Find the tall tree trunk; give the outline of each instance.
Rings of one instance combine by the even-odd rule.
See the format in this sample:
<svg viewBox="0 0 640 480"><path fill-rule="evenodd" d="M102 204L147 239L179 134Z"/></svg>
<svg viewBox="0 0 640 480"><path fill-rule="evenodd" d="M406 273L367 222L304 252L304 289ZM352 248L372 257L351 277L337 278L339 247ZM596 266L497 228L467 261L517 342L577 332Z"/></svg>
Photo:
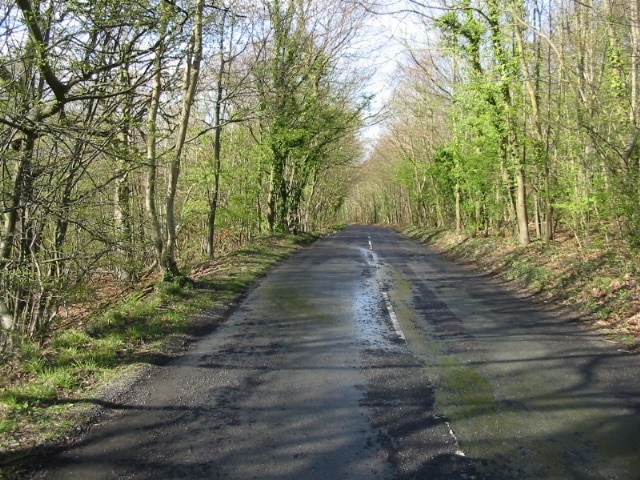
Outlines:
<svg viewBox="0 0 640 480"><path fill-rule="evenodd" d="M272 165L270 170L269 181L269 186L266 204L267 211L266 214L267 224L269 232L272 233L275 231L276 220L277 210L277 198L275 178L275 171L276 166Z"/></svg>
<svg viewBox="0 0 640 480"><path fill-rule="evenodd" d="M8 309L4 300L0 297L0 354L5 350L10 349L12 345L13 336L15 324L13 317Z"/></svg>
<svg viewBox="0 0 640 480"><path fill-rule="evenodd" d="M487 17L491 38L491 47L501 75L500 83L501 99L504 105L498 109L497 128L501 136L502 147L505 163L515 169L516 184L515 207L516 225L519 239L521 244L525 245L530 242L526 201L527 194L525 180L524 156L518 153L519 149L515 127L515 123L508 118L499 118L510 116L509 112L514 106L510 83L513 79L510 70L510 60L503 44L505 36L500 22L503 16L502 9L497 0L488 0L488 13Z"/></svg>
<svg viewBox="0 0 640 480"><path fill-rule="evenodd" d="M640 75L640 5L638 1L631 1L631 50L633 53L628 60L631 62L631 106L629 114L629 118L632 125L638 127L638 108L640 108L640 86L639 88Z"/></svg>
<svg viewBox="0 0 640 480"><path fill-rule="evenodd" d="M215 255L215 242L216 220L219 198L219 191L221 167L222 133L223 128L222 123L222 111L226 68L228 62L225 58L224 47L224 37L225 24L228 11L223 11L222 28L218 45L220 55L219 59L220 63L217 75L216 96L215 100L214 113L213 152L213 188L209 202L209 206L207 220L207 254L209 259L213 259Z"/></svg>
<svg viewBox="0 0 640 480"><path fill-rule="evenodd" d="M550 187L551 183L548 177L550 173L549 162L549 154L545 147L546 143L540 108L539 75L541 60L539 39L534 43L537 46L534 65L536 77L534 81L529 71L529 64L524 37L524 22L522 10L525 5L518 3L513 10L512 14L516 20L514 30L516 46L525 88L527 92L531 111L530 115L533 128L533 148L535 164L542 165L543 183L545 191L543 196L538 199L545 202L547 214L552 215L551 205L552 201ZM527 189L525 185L520 186L520 181L524 182L524 172L518 172L518 198L522 195L521 188ZM528 239L522 233L522 228L526 218L519 218L519 224L520 240L528 243ZM547 222L544 235L545 241L550 241L552 237L552 229L547 228L551 225ZM523 199L518 201L525 202L524 211L520 211L522 207L518 206L519 215L526 214L526 190Z"/></svg>
<svg viewBox="0 0 640 480"><path fill-rule="evenodd" d="M461 192L461 188L460 184L458 180L456 180L455 189L455 206L456 228L456 235L460 235L462 231L462 205Z"/></svg>
<svg viewBox="0 0 640 480"><path fill-rule="evenodd" d="M518 168L516 176L517 184L517 200L516 205L517 211L518 229L519 241L521 245L528 245L530 242L527 207L526 182L524 166L520 165Z"/></svg>
<svg viewBox="0 0 640 480"><path fill-rule="evenodd" d="M124 109L122 113L123 119L122 131L117 135L115 148L117 157L117 162L114 197L114 226L116 234L116 248L119 254L118 264L116 268L117 277L122 281L128 282L134 279L136 273L131 249L132 245L132 226L130 198L131 194L131 188L129 175L131 158L130 132L128 123L133 114L130 96L125 101ZM123 88L130 88L130 80L125 66L120 75Z"/></svg>
<svg viewBox="0 0 640 480"><path fill-rule="evenodd" d="M183 150L189 125L190 115L199 78L202 55L202 35L204 0L198 0L194 16L194 24L187 57L183 80L183 101L173 155L170 163L169 178L165 202L166 226L166 240L161 262L164 279L170 281L180 276L176 255L177 237L177 225L175 204Z"/></svg>
<svg viewBox="0 0 640 480"><path fill-rule="evenodd" d="M162 78L165 48L164 38L166 34L168 18L166 13L168 8L166 0L162 1L162 6L164 10L159 28L159 39L155 52L152 85L147 123L146 162L145 183L145 208L150 227L149 234L155 254L156 263L159 267L163 252L163 237L161 224L157 208L156 198L157 192L157 174L158 164L157 153L158 133L157 122L162 90Z"/></svg>
<svg viewBox="0 0 640 480"><path fill-rule="evenodd" d="M119 260L120 264L116 268L116 272L119 279L126 282L131 281L135 278L135 272L133 268L133 259L131 250L132 230L131 210L130 206L131 188L129 182L129 165L127 159L120 159L116 174L114 198L114 225L116 233L116 247L120 257Z"/></svg>
<svg viewBox="0 0 640 480"><path fill-rule="evenodd" d="M35 143L35 134L26 133L23 139L18 145L20 149L20 159L17 165L13 178L11 191L8 203L5 208L5 217L0 244L0 261L4 262L10 258L15 245L14 241L20 216L20 211L23 205L25 185L29 184L30 171L33 158Z"/></svg>
<svg viewBox="0 0 640 480"><path fill-rule="evenodd" d="M215 253L215 237L217 209L218 209L220 177L221 169L221 135L222 131L221 120L221 104L222 88L220 82L217 91L217 97L215 109L215 122L213 144L214 142L213 176L213 190L210 198L208 215L207 250L208 258L213 260Z"/></svg>

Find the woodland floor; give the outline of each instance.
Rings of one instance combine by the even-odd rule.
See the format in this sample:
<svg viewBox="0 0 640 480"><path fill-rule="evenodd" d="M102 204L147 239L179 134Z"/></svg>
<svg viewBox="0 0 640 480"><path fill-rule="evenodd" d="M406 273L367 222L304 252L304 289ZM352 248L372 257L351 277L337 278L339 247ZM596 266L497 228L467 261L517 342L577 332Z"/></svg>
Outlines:
<svg viewBox="0 0 640 480"><path fill-rule="evenodd" d="M145 365L161 362L179 353L201 326L194 321L203 310L218 305L220 321L249 284L271 265L313 238L305 237L302 241L283 237L267 241L195 267L188 273L193 282L189 288L159 289L156 278L147 278L133 286L122 288L104 278L92 294L92 301L70 309L54 334L35 350L33 346L0 367L0 477L11 474L15 461L43 451L71 437L97 413L93 409L63 400L114 391L110 385L120 382L119 389L128 388L121 380L127 377L131 382ZM398 229L407 236L426 243L447 257L467 266L508 280L512 287L549 306L573 312L588 326L598 330L623 350L640 354L640 261L636 252L621 242L594 242L588 247L581 246L571 236L562 236L550 243L534 241L527 247L517 246L512 240L499 237L461 237L446 231L438 232L411 227ZM76 348L74 361L60 356L66 348L68 357ZM59 370L64 373L59 379L53 375ZM79 351L87 354L78 360Z"/></svg>

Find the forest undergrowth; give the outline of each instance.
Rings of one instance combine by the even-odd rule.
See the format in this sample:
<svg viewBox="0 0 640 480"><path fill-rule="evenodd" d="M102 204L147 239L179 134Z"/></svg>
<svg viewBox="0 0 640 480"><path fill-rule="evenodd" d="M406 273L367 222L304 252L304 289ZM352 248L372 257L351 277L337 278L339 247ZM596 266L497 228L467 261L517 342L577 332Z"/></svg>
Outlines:
<svg viewBox="0 0 640 480"><path fill-rule="evenodd" d="M399 231L409 237L422 241L442 254L458 263L506 281L508 286L548 308L566 313L587 328L597 330L606 340L616 343L621 350L640 354L640 259L637 251L630 247L627 242L593 238L588 246L580 245L574 237L566 234L558 234L555 240L549 243L535 241L526 246L519 246L514 238L457 235L451 231L437 231L413 227L398 227Z"/></svg>

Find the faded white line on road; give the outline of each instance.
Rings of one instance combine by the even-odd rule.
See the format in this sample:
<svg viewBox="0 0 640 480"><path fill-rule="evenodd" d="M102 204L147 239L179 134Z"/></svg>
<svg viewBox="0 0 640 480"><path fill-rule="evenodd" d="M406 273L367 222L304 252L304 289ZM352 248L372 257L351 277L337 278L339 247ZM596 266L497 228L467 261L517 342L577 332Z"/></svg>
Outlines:
<svg viewBox="0 0 640 480"><path fill-rule="evenodd" d="M448 421L445 421L445 424L448 429L450 434L454 440L455 442L455 454L461 456L466 456L462 449L460 448L460 444Z"/></svg>
<svg viewBox="0 0 640 480"><path fill-rule="evenodd" d="M405 341L405 336L400 326L396 315L387 293L383 290L382 295L394 329L399 338Z"/></svg>

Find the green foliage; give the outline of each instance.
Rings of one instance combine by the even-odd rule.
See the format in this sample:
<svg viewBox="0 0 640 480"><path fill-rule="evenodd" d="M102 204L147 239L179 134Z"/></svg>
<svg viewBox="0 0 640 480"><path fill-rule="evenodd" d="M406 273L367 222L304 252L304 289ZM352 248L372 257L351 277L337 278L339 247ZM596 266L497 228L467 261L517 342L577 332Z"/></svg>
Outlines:
<svg viewBox="0 0 640 480"><path fill-rule="evenodd" d="M521 260L515 259L505 264L507 278L521 282L527 285L532 291L539 291L544 289L548 284L551 278L551 274L546 267L542 266L533 265L526 260Z"/></svg>
<svg viewBox="0 0 640 480"><path fill-rule="evenodd" d="M78 299L77 287L100 275L131 283L153 268L163 268L179 279L182 265L195 264L211 253L209 233L216 227L215 250L221 255L261 234L266 225L296 231L332 224L346 191L343 167L359 155L356 135L365 101L357 100L355 77L337 68L349 43L338 37L350 33L360 19L338 2L329 7L336 10L316 12L303 1L266 2L262 10L241 3L228 10L205 5L203 76L211 80L198 86L181 162L170 164L176 149L184 62L195 17L188 1L178 8L171 2L80 2L73 0L28 10L28 2L0 4L0 51L0 112L7 121L0 125L0 152L5 166L0 173L0 206L6 214L0 234L0 286L5 293L3 300L16 321L12 339L46 337L60 308ZM222 126L221 150L214 148L211 136ZM161 253L165 233L177 246ZM214 185L214 171L220 158L220 185ZM325 30L325 19L339 28ZM9 349L8 339L1 338L0 345Z"/></svg>
<svg viewBox="0 0 640 480"><path fill-rule="evenodd" d="M389 217L380 211L401 212L405 221L457 229L456 219L468 233L511 235L534 226L542 239L549 240L556 231L570 231L583 249L602 235L607 241L622 237L631 245L640 245L640 215L637 208L640 177L637 119L632 73L638 71L638 60L629 49L629 40L638 37L617 7L606 3L589 7L578 4L572 13L538 11L525 2L459 0L434 22L439 31L444 59L415 56L417 68L408 67L405 81L398 88L398 93L389 132L372 156L370 172L377 180L360 186L361 205L352 211L368 210L367 218L379 221ZM433 114L439 103L446 105L439 117ZM543 25L548 25L548 38L540 34ZM387 174L389 164L394 176Z"/></svg>
<svg viewBox="0 0 640 480"><path fill-rule="evenodd" d="M480 47L483 35L486 33L486 29L479 20L474 17L472 10L463 6L463 10L452 10L439 17L436 21L436 26L443 32L445 43L449 48L462 53L474 59L479 58L480 52Z"/></svg>
<svg viewBox="0 0 640 480"><path fill-rule="evenodd" d="M299 232L304 226L302 220L302 210L309 185L314 183L319 172L333 160L332 151L337 150L342 142L349 140L359 126L359 112L364 106L354 105L349 98L334 91L332 87L331 74L335 67L336 53L325 49L315 41L303 7L294 1L273 4L269 9L269 20L273 27L273 42L261 68L257 70L259 86L260 138L269 168L269 178L266 221L271 232Z"/></svg>
<svg viewBox="0 0 640 480"><path fill-rule="evenodd" d="M25 371L32 374L36 374L44 370L47 363L46 359L36 344L30 343L25 343L21 345L20 356L20 360Z"/></svg>
<svg viewBox="0 0 640 480"><path fill-rule="evenodd" d="M456 154L453 148L448 145L436 147L433 157L434 168L432 169L438 185L444 186L447 192L452 192L455 186L456 179L460 178L461 174L459 170L459 163L456 159Z"/></svg>

